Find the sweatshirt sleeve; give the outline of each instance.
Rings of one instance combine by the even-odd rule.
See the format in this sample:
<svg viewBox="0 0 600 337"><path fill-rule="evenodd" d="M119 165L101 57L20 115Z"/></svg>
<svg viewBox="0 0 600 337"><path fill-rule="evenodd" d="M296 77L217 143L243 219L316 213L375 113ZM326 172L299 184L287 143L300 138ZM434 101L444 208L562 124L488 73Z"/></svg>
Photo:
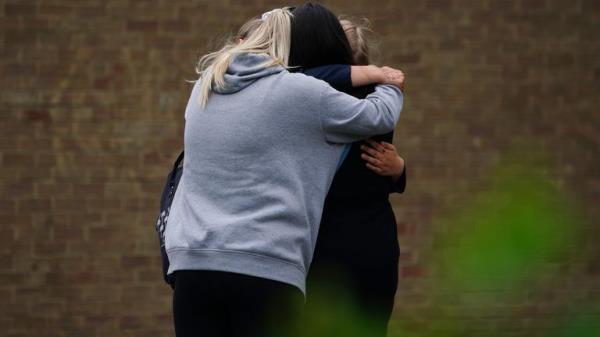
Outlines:
<svg viewBox="0 0 600 337"><path fill-rule="evenodd" d="M320 117L321 125L327 141L334 143L348 143L356 141L372 136L386 133L393 130L400 116L403 104L403 94L398 88L388 85L378 85L373 93L361 100L338 91L328 86L323 86L321 94Z"/></svg>

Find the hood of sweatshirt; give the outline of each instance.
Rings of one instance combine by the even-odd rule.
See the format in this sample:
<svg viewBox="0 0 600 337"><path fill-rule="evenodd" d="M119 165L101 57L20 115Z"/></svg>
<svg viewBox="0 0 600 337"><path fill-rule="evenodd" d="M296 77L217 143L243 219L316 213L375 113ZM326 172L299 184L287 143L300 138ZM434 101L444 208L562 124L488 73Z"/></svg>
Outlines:
<svg viewBox="0 0 600 337"><path fill-rule="evenodd" d="M261 54L246 53L234 55L224 76L226 84L224 87L213 88L213 91L220 94L231 94L242 90L256 81L262 78L284 71L286 69L281 66L276 66L266 67L270 59L267 55Z"/></svg>

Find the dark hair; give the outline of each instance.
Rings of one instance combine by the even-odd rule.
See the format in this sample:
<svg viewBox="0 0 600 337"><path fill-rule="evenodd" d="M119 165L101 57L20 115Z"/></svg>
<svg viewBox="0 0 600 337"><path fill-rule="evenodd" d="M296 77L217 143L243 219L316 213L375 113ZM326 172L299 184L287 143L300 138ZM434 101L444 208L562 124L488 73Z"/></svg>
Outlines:
<svg viewBox="0 0 600 337"><path fill-rule="evenodd" d="M309 68L332 64L353 64L352 52L348 40L342 27L336 15L324 6L317 3L308 2L304 4L294 8L293 13L291 36L291 44L289 65L304 68Z"/></svg>

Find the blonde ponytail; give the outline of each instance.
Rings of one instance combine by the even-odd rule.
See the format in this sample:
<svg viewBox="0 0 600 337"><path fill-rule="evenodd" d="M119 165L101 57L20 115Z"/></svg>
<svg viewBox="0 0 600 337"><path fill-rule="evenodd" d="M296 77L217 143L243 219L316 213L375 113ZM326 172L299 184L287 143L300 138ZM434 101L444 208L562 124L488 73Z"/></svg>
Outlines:
<svg viewBox="0 0 600 337"><path fill-rule="evenodd" d="M286 67L288 66L291 38L291 20L292 14L287 8L276 9L264 15L262 22L252 33L239 43L229 41L224 47L217 51L203 56L199 61L196 69L201 81L199 99L201 107L205 107L214 88L221 88L226 86L225 80L224 76L229 66L232 59L236 54L249 53L264 54L269 56L270 60L266 62L265 67L280 65Z"/></svg>

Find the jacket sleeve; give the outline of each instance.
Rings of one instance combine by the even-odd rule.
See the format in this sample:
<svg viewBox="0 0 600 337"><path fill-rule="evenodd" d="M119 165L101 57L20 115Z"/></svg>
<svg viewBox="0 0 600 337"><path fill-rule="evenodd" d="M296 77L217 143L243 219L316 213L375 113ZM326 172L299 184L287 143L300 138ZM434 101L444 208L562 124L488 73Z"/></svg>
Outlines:
<svg viewBox="0 0 600 337"><path fill-rule="evenodd" d="M328 65L312 68L307 69L302 72L307 75L308 75L327 82L330 86L339 91L347 92L352 89L351 66L349 65L335 64L337 65Z"/></svg>
<svg viewBox="0 0 600 337"><path fill-rule="evenodd" d="M321 89L320 120L322 129L325 135L326 140L333 143L349 143L372 136L386 133L393 130L400 116L403 104L403 94L398 88L388 85L378 85L373 93L361 100L349 95L340 92L328 86L323 85Z"/></svg>
<svg viewBox="0 0 600 337"><path fill-rule="evenodd" d="M403 173L402 174L396 181L391 183L391 189L390 193L404 193L404 192L406 188L407 170L407 169L405 164Z"/></svg>

